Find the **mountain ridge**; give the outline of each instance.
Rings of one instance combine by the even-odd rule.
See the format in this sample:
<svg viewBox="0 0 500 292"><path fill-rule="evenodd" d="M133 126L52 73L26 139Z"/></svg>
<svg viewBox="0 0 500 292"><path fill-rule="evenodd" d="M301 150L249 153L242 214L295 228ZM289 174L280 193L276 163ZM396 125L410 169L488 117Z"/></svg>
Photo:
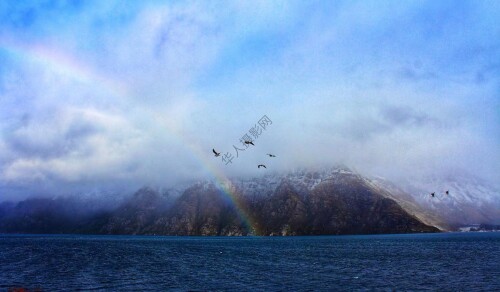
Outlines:
<svg viewBox="0 0 500 292"><path fill-rule="evenodd" d="M304 235L438 232L439 229L423 222L416 216L408 212L382 190L376 188L364 177L343 166L329 169L312 170L300 169L281 175L267 175L255 178L243 179L231 179L224 182L204 181L196 183L172 196L167 189L157 190L145 187L139 190L126 200L114 208L106 209L95 208L79 210L79 204L64 204L64 199L48 199L40 201L25 201L0 209L0 232L126 234L199 235ZM232 192L232 199L226 193L228 189ZM15 216L21 211L24 216ZM71 212L60 212L67 209Z"/></svg>

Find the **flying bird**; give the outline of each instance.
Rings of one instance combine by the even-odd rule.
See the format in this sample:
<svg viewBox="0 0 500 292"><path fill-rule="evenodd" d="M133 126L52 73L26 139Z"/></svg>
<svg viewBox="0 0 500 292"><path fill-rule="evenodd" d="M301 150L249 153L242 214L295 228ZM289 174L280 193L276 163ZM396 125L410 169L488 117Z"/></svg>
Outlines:
<svg viewBox="0 0 500 292"><path fill-rule="evenodd" d="M255 146L252 141L249 141L245 140L244 143L246 144L250 144L254 146Z"/></svg>
<svg viewBox="0 0 500 292"><path fill-rule="evenodd" d="M448 194L449 196L449 191L448 190L445 192L447 196Z"/></svg>
<svg viewBox="0 0 500 292"><path fill-rule="evenodd" d="M431 195L433 197L435 197L435 192L432 192Z"/></svg>
<svg viewBox="0 0 500 292"><path fill-rule="evenodd" d="M215 158L216 157L220 156L220 151L219 153L214 150L216 149L213 149L213 153L215 154Z"/></svg>
<svg viewBox="0 0 500 292"><path fill-rule="evenodd" d="M264 167L265 169L266 167L266 166L262 164L257 166L259 167L258 168Z"/></svg>
<svg viewBox="0 0 500 292"><path fill-rule="evenodd" d="M275 155L271 154L266 154L270 157L277 157Z"/></svg>

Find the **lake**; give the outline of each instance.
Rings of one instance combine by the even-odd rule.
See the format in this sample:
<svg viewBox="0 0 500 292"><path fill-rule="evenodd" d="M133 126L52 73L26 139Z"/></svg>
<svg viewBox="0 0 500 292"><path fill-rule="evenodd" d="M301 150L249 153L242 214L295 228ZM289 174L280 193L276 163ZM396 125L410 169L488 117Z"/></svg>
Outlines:
<svg viewBox="0 0 500 292"><path fill-rule="evenodd" d="M500 291L500 233L454 233L385 235L286 237L196 237L130 236L52 235L0 235L0 290L19 288L44 291L97 290L127 291L148 290L200 291L204 290L295 291L318 290L332 291L345 290L429 290L452 291Z"/></svg>

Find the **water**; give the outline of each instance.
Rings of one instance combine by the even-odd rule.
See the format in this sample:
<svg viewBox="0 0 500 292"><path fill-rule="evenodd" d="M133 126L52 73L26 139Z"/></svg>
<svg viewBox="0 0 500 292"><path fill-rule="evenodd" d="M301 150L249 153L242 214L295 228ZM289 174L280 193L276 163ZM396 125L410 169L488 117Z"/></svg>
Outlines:
<svg viewBox="0 0 500 292"><path fill-rule="evenodd" d="M301 237L157 237L123 236L37 235L0 235L0 290L8 290L12 288L39 289L44 291L93 290L133 291L144 290L249 290L253 291L294 290L383 290L500 291L500 233L446 233L440 234Z"/></svg>

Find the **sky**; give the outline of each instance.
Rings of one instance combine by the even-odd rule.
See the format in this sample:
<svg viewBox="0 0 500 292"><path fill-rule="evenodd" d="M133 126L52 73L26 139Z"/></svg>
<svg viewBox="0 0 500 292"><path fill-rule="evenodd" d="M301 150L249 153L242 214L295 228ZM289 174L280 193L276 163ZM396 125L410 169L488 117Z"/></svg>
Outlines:
<svg viewBox="0 0 500 292"><path fill-rule="evenodd" d="M500 14L500 1L253 1L0 1L0 197L14 200L36 195L65 195L106 190L129 191L145 185L166 186L219 176L253 176L305 167L327 166L341 163L362 173L400 179L465 171L495 184L500 185ZM256 146L245 146L240 140L247 134ZM267 169L258 169L257 164L265 164ZM222 154L214 157L212 148Z"/></svg>

